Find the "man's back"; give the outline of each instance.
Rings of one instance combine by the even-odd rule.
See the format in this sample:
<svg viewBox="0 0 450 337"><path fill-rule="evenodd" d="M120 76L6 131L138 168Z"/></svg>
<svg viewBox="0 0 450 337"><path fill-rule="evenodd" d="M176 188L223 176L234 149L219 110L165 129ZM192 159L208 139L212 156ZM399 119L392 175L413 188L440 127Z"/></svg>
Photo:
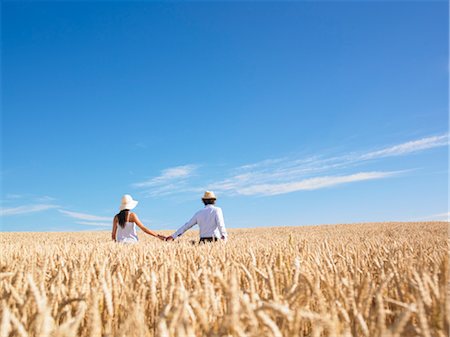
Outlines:
<svg viewBox="0 0 450 337"><path fill-rule="evenodd" d="M210 204L211 205L206 205L203 209L199 210L187 223L175 232L171 237L175 238L183 234L187 230L196 224L200 225L199 226L200 234L200 238L225 238L227 237L222 210L220 208Z"/></svg>
<svg viewBox="0 0 450 337"><path fill-rule="evenodd" d="M219 226L222 221L223 224L223 214L221 208L217 207L213 205L208 205L196 213L196 218L200 231L200 238L211 237L216 237L220 238L221 234L219 231Z"/></svg>

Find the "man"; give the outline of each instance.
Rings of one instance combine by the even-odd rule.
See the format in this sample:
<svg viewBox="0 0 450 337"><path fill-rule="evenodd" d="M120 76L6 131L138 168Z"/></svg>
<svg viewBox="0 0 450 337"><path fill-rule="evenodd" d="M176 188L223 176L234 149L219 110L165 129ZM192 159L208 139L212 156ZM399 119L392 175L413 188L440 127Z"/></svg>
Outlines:
<svg viewBox="0 0 450 337"><path fill-rule="evenodd" d="M223 215L221 208L215 206L216 198L215 194L210 191L206 191L202 199L205 207L199 211L184 225L177 230L173 235L166 238L166 241L171 241L180 236L186 231L196 224L198 224L200 231L200 243L207 242L218 241L219 239L226 240L227 236Z"/></svg>

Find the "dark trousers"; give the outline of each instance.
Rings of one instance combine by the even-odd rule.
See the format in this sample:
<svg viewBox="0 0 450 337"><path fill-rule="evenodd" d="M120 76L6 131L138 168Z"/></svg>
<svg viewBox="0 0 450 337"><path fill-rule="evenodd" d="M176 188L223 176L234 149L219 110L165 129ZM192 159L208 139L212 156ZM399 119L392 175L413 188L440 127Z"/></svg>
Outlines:
<svg viewBox="0 0 450 337"><path fill-rule="evenodd" d="M215 237L203 237L205 238L200 238L200 239L199 243L214 242L218 241L219 239Z"/></svg>

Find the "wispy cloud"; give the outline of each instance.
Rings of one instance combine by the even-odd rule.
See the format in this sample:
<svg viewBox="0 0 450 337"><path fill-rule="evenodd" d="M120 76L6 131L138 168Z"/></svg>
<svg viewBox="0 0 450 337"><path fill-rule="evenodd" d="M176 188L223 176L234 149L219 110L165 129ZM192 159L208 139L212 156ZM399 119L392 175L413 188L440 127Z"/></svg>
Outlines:
<svg viewBox="0 0 450 337"><path fill-rule="evenodd" d="M445 213L441 213L428 216L414 219L410 221L425 221L423 220L430 221L445 221L450 222L450 212L443 212Z"/></svg>
<svg viewBox="0 0 450 337"><path fill-rule="evenodd" d="M143 190L146 196L161 196L173 194L176 190L178 194L181 191L190 191L191 189L188 184L188 179L195 175L198 165L189 164L189 165L178 166L165 169L157 176L142 182L136 183L132 186Z"/></svg>
<svg viewBox="0 0 450 337"><path fill-rule="evenodd" d="M7 193L9 194L6 194L5 198L10 200L19 199L23 197L23 195L19 194Z"/></svg>
<svg viewBox="0 0 450 337"><path fill-rule="evenodd" d="M341 176L328 176L312 178L287 183L254 185L242 188L237 191L238 194L247 195L260 195L267 196L283 194L304 190L315 190L342 184L368 180L380 179L390 177L399 173L397 172L361 172L359 173Z"/></svg>
<svg viewBox="0 0 450 337"><path fill-rule="evenodd" d="M438 147L447 146L449 141L448 134L443 135L427 137L420 139L385 148L383 149L371 152L365 154L360 157L361 160L365 160L385 157L392 156L397 156L404 155L429 149Z"/></svg>
<svg viewBox="0 0 450 337"><path fill-rule="evenodd" d="M43 197L38 197L37 196L36 201L43 202L51 202L56 200L56 198L49 196L41 196Z"/></svg>
<svg viewBox="0 0 450 337"><path fill-rule="evenodd" d="M112 227L112 221L111 223L99 222L79 221L81 222L75 222L78 224L91 226L102 227Z"/></svg>
<svg viewBox="0 0 450 337"><path fill-rule="evenodd" d="M50 204L29 204L31 205L26 205L15 207L1 208L0 211L0 216L5 216L18 215L32 213L44 211L57 208L59 207L58 205Z"/></svg>
<svg viewBox="0 0 450 337"><path fill-rule="evenodd" d="M351 183L365 180L380 179L392 176L393 172L370 172L348 173L349 170L363 164L368 164L372 160L376 159L410 154L429 149L448 145L448 134L437 136L427 137L363 153L350 153L333 156L323 156L317 155L299 159L295 158L270 159L259 162L238 167L232 175L223 180L209 184L205 188L215 190L220 193L235 195L272 195L288 193L303 190L309 190L323 188L339 184ZM395 172L396 176L407 171Z"/></svg>
<svg viewBox="0 0 450 337"><path fill-rule="evenodd" d="M194 183L192 177L197 169L196 165L187 165L170 168L162 171L160 175L146 181L134 184L134 187L145 189L147 196L166 196L183 193L198 193L204 190L214 190L220 194L235 195L259 195L266 196L282 194L305 190L311 190L368 180L382 179L403 173L409 170L393 172L380 170L374 171L370 169L366 170L356 169L362 165L370 165L374 160L390 157L409 155L434 148L448 146L448 133L443 135L431 136L384 147L364 152L352 152L329 155L317 154L303 158L288 157L280 158L271 158L258 162L239 166L223 173L223 179L207 182L206 178L201 182Z"/></svg>
<svg viewBox="0 0 450 337"><path fill-rule="evenodd" d="M111 227L112 225L112 217L99 216L90 214L76 212L59 209L58 211L63 214L67 216L78 220L83 220L74 222L77 224L89 226L100 227Z"/></svg>
<svg viewBox="0 0 450 337"><path fill-rule="evenodd" d="M78 229L75 231L84 232L100 231L104 231L107 230L103 227L97 227L93 228L78 230Z"/></svg>
<svg viewBox="0 0 450 337"><path fill-rule="evenodd" d="M443 213L434 215L434 219L442 221L445 221L450 222L450 212L445 212L447 213Z"/></svg>
<svg viewBox="0 0 450 337"><path fill-rule="evenodd" d="M196 165L185 165L164 169L159 176L150 179L146 181L133 184L133 186L138 188L158 186L169 183L175 181L183 180L192 175L198 166Z"/></svg>
<svg viewBox="0 0 450 337"><path fill-rule="evenodd" d="M113 218L107 217L94 215L83 213L74 212L60 209L58 211L63 214L69 217L81 220L92 221L109 221Z"/></svg>
<svg viewBox="0 0 450 337"><path fill-rule="evenodd" d="M1 203L6 204L16 204L19 202L23 204L25 203L34 204L32 205L41 204L53 204L55 203L57 199L49 196L43 195L45 196L39 196L32 194L28 193L24 194L11 193L7 193L4 198L4 199L1 200Z"/></svg>

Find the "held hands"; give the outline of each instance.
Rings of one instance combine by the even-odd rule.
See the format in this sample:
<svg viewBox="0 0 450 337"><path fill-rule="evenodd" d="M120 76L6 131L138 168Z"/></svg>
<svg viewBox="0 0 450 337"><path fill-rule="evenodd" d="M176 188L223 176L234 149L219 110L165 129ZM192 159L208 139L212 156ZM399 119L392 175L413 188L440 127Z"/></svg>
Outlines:
<svg viewBox="0 0 450 337"><path fill-rule="evenodd" d="M163 235L157 234L157 236L156 237L161 240L164 241L174 241L173 237L171 236L167 236L167 237Z"/></svg>

